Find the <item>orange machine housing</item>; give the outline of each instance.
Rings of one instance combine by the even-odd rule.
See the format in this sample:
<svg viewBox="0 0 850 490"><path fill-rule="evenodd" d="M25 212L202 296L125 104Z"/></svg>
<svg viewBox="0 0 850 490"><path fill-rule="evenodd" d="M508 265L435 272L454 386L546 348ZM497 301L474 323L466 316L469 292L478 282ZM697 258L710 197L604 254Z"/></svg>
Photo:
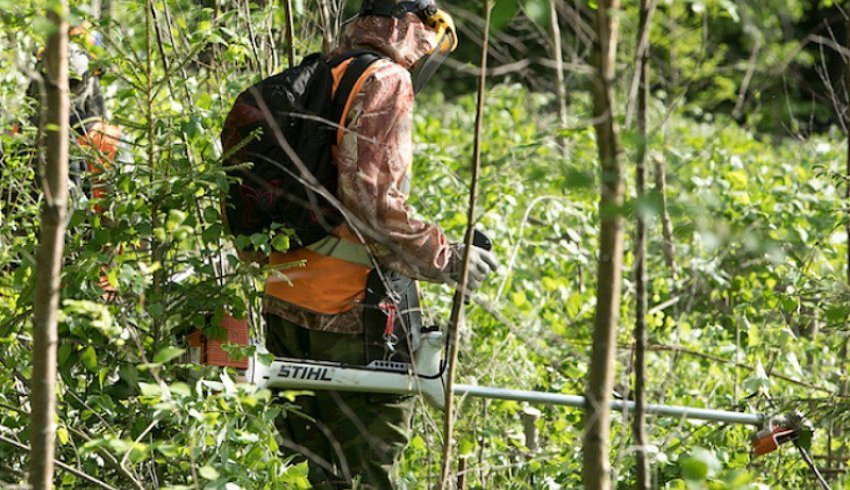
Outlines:
<svg viewBox="0 0 850 490"><path fill-rule="evenodd" d="M218 338L207 337L202 330L193 331L187 338L189 359L192 362L204 365L235 368L240 369L247 369L249 364L248 358L234 359L221 347L225 344L235 344L249 346L249 328L246 320L242 320L226 315L221 321L219 326L226 331L226 337Z"/></svg>
<svg viewBox="0 0 850 490"><path fill-rule="evenodd" d="M766 429L758 433L753 440L753 448L756 456L761 456L772 452L776 450L784 443L795 439L798 435L797 430L779 426Z"/></svg>

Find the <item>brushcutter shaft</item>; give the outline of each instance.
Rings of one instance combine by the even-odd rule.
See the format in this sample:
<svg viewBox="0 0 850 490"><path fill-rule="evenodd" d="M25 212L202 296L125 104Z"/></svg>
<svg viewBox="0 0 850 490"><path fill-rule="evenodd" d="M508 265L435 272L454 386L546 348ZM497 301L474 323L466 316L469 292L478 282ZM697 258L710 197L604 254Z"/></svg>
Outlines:
<svg viewBox="0 0 850 490"><path fill-rule="evenodd" d="M586 401L584 396L518 390L458 384L454 386L454 394L482 398L510 400L551 405L557 405L584 408ZM760 414L753 414L720 410L715 410L689 407L648 404L647 413L656 415L727 423L731 424L761 426L765 421L765 417ZM614 400L611 404L611 409L617 411L634 410L634 402L630 401Z"/></svg>
<svg viewBox="0 0 850 490"><path fill-rule="evenodd" d="M441 410L445 408L445 374L442 370L440 357L443 335L438 331L423 331L415 358L415 362L411 364L395 362L375 361L368 366L348 366L338 363L279 358L267 365L255 358L246 374L245 380L259 386L273 389L326 390L373 393L421 395L433 407ZM454 395L521 401L536 404L560 405L584 409L586 401L584 396L457 384L452 387ZM731 424L761 426L767 421L765 415L689 407L649 404L646 413L662 416L719 422ZM611 403L611 409L618 411L634 410L634 402L616 400Z"/></svg>

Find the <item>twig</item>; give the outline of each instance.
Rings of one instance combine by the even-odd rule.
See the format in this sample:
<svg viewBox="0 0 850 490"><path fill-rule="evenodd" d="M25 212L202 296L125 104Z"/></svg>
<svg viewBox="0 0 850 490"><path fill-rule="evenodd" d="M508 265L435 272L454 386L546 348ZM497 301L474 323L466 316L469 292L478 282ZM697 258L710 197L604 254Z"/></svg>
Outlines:
<svg viewBox="0 0 850 490"><path fill-rule="evenodd" d="M547 195L542 196L537 196L527 207L521 222L517 236L515 245L510 257L507 268L504 273L502 282L499 287L496 294L496 298L500 298L504 291L514 265L519 250L521 246L524 232L527 223L531 222L530 214L538 203L549 200L569 202L569 198L563 196Z"/></svg>
<svg viewBox="0 0 850 490"><path fill-rule="evenodd" d="M258 70L261 76L265 77L267 74L266 68L260 55L259 54L259 49L256 42L256 37L251 18L251 11L250 2L244 2L245 12L245 20L247 29L247 33L249 37L251 49L255 58Z"/></svg>
<svg viewBox="0 0 850 490"><path fill-rule="evenodd" d="M471 254L476 216L476 207L481 159L481 143L486 90L488 53L491 11L491 0L484 0L485 19L484 24L483 45L481 55L481 70L479 82L476 115L472 172L469 200L468 219L460 280L455 294L448 334L450 351L448 361L446 388L446 400L444 416L444 440L440 489L447 490L450 481L452 443L454 427L454 401L453 388L457 368L459 333L463 318L469 268L469 262Z"/></svg>
<svg viewBox="0 0 850 490"><path fill-rule="evenodd" d="M647 444L646 425L646 357L648 340L647 313L647 221L643 212L637 211L637 252L635 272L635 303L636 315L634 332L635 342L634 372L635 412L632 427L633 437L636 448L636 489L647 490L651 487L651 480L649 460L646 453ZM638 141L636 164L636 184L637 200L645 198L647 173L646 162L648 144L647 137L647 109L649 93L649 57L650 47L649 36L653 14L656 8L657 0L648 4L646 0L640 0L640 25L636 58L637 64L634 91L631 107L636 106Z"/></svg>
<svg viewBox="0 0 850 490"><path fill-rule="evenodd" d="M735 119L741 116L741 112L746 101L746 97L748 89L757 65L759 55L762 47L762 42L758 38L753 48L744 79L742 81L735 107L732 114Z"/></svg>
<svg viewBox="0 0 850 490"><path fill-rule="evenodd" d="M753 367L749 365L721 357L692 350L679 345L657 344L653 344L648 349L652 351L666 351L679 353L691 356L698 357L714 362L723 363L752 371ZM793 378L780 374L772 373L768 376L790 383L835 396L833 391L817 385Z"/></svg>
<svg viewBox="0 0 850 490"><path fill-rule="evenodd" d="M553 56L556 62L556 74L557 94L559 109L559 121L562 129L568 125L568 115L566 86L564 70L564 61L560 21L556 4L556 0L549 0L552 43ZM565 164L569 157L569 153L566 136L562 134L559 138L562 156Z"/></svg>

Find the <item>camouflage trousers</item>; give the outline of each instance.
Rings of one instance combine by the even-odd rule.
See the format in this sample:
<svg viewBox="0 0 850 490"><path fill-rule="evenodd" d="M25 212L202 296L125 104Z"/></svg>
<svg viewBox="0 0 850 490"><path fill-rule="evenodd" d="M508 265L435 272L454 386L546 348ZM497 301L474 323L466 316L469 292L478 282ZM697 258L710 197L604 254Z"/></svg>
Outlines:
<svg viewBox="0 0 850 490"><path fill-rule="evenodd" d="M287 455L294 455L297 461L308 461L310 483L317 489L341 489L354 487L364 489L393 489L398 479L396 462L409 441L414 403L414 397L371 394L317 391L314 396L296 397L297 411L287 411L276 421ZM277 356L361 365L366 363L366 348L363 335L343 334L308 330L273 315L267 315L267 349Z"/></svg>

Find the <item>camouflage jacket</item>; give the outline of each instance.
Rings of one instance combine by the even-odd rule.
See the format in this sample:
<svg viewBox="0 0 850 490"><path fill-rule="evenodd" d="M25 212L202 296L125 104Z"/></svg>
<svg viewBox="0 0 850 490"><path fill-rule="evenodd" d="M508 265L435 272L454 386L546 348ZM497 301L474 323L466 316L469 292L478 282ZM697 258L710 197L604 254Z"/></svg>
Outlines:
<svg viewBox="0 0 850 490"><path fill-rule="evenodd" d="M412 14L402 19L367 17L358 19L348 26L337 53L367 48L381 53L393 61L382 61L353 100L345 133L336 153L339 176L337 196L346 210L384 239L380 243L366 239L368 248L381 265L412 278L438 282L446 281L452 259L452 249L440 227L416 219L408 202L411 180L414 92L409 69L437 44L436 35ZM359 333L363 331L362 308L358 307L336 315L321 315L304 310L267 296L266 311L309 329L345 333Z"/></svg>

